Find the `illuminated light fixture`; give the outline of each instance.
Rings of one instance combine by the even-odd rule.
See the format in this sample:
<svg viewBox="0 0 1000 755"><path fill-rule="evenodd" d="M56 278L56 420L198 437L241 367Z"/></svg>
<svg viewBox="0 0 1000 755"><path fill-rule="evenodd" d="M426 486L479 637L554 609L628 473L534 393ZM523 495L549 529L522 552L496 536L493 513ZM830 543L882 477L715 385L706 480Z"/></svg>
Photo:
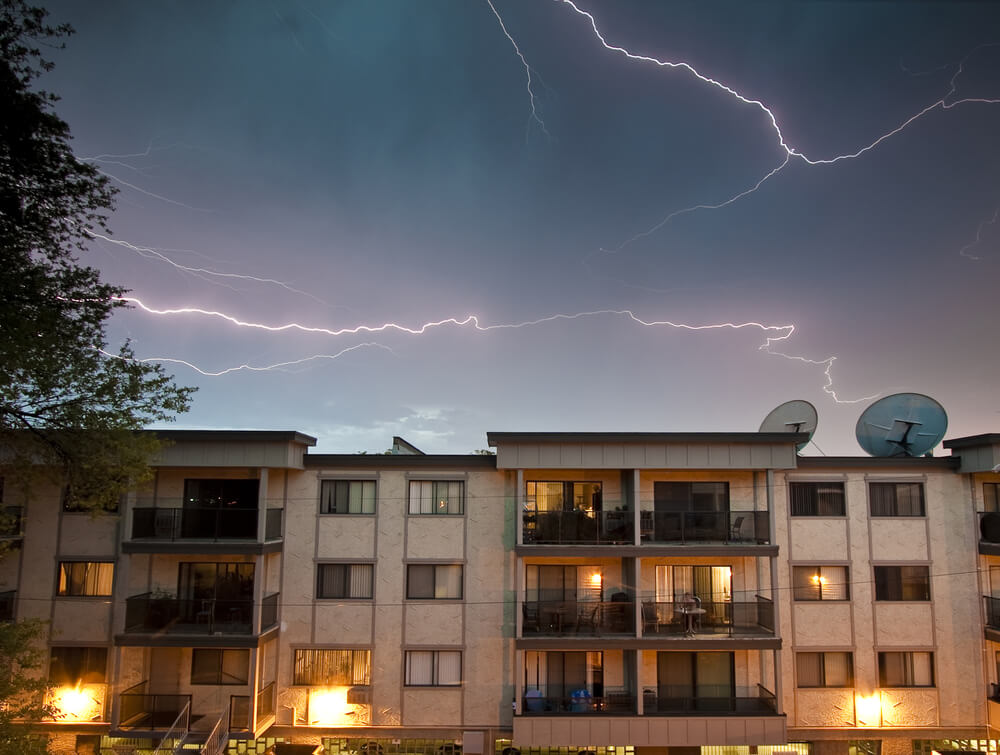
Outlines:
<svg viewBox="0 0 1000 755"><path fill-rule="evenodd" d="M103 710L103 685L95 685L89 689L83 687L82 683L78 682L76 686L66 686L56 689L52 694L50 701L56 720L71 722L86 722L101 719Z"/></svg>
<svg viewBox="0 0 1000 755"><path fill-rule="evenodd" d="M870 695L856 695L855 702L857 721L857 726L872 727L876 727L881 726L882 710L881 699L880 694L876 692Z"/></svg>
<svg viewBox="0 0 1000 755"><path fill-rule="evenodd" d="M347 702L349 687L329 687L331 688L315 689L311 690L309 696L309 725L320 725L357 724L355 705Z"/></svg>
<svg viewBox="0 0 1000 755"><path fill-rule="evenodd" d="M813 575L811 578L812 583L818 585L823 585L827 584L827 579L819 575Z"/></svg>
<svg viewBox="0 0 1000 755"><path fill-rule="evenodd" d="M591 575L590 580L592 586L599 587L602 582L602 576L600 572L597 572Z"/></svg>

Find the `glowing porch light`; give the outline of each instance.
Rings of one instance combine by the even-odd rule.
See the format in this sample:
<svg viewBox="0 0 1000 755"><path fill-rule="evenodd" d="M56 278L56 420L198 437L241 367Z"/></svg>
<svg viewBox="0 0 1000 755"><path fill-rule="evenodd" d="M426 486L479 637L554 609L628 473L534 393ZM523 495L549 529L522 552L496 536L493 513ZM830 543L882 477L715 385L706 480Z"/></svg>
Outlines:
<svg viewBox="0 0 1000 755"><path fill-rule="evenodd" d="M103 710L102 695L95 696L94 690L86 690L79 681L76 686L64 686L55 690L50 699L50 703L55 710L55 718L60 721L79 722L84 722L101 719Z"/></svg>
<svg viewBox="0 0 1000 755"><path fill-rule="evenodd" d="M855 702L857 721L857 726L873 727L877 727L881 725L881 695L877 692L870 695L856 695Z"/></svg>
<svg viewBox="0 0 1000 755"><path fill-rule="evenodd" d="M347 698L349 687L329 687L331 688L315 689L311 690L309 696L309 725L332 725L347 724L352 725L357 723L355 705L347 703Z"/></svg>

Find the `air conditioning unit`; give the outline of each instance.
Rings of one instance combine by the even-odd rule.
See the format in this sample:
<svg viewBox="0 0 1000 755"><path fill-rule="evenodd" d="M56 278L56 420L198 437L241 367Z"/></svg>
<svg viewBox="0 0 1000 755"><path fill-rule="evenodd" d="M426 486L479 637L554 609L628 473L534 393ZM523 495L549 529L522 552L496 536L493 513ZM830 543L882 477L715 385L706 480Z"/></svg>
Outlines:
<svg viewBox="0 0 1000 755"><path fill-rule="evenodd" d="M371 704L371 694L370 687L364 686L355 686L348 689L346 697L347 704L363 705L367 705Z"/></svg>

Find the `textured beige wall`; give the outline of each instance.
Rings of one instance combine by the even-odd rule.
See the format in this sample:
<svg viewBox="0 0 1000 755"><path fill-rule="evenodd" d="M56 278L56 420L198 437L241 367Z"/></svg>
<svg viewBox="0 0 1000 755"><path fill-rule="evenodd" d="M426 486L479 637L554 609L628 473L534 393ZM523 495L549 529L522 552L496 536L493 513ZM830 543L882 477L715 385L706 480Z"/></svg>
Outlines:
<svg viewBox="0 0 1000 755"><path fill-rule="evenodd" d="M853 688L844 689L800 689L796 691L795 700L796 707L794 725L815 728L838 727L852 727L857 725L855 713L855 692Z"/></svg>
<svg viewBox="0 0 1000 755"><path fill-rule="evenodd" d="M842 648L851 648L853 641L852 622L852 605L848 602L817 601L813 602L801 601L787 603L781 607L787 612L790 607L795 628L792 645L797 648L818 648L823 649Z"/></svg>
<svg viewBox="0 0 1000 755"><path fill-rule="evenodd" d="M849 559L848 542L848 522L846 518L795 517L789 523L791 545L790 550L792 561L844 561Z"/></svg>

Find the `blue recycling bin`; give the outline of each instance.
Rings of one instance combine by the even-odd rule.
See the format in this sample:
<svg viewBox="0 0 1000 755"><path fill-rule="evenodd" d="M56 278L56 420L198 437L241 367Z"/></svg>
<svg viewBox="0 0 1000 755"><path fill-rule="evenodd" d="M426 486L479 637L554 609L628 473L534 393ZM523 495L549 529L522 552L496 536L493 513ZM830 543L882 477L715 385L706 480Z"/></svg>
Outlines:
<svg viewBox="0 0 1000 755"><path fill-rule="evenodd" d="M574 712L585 712L590 709L591 695L588 689L583 688L572 691L571 695L570 710Z"/></svg>

